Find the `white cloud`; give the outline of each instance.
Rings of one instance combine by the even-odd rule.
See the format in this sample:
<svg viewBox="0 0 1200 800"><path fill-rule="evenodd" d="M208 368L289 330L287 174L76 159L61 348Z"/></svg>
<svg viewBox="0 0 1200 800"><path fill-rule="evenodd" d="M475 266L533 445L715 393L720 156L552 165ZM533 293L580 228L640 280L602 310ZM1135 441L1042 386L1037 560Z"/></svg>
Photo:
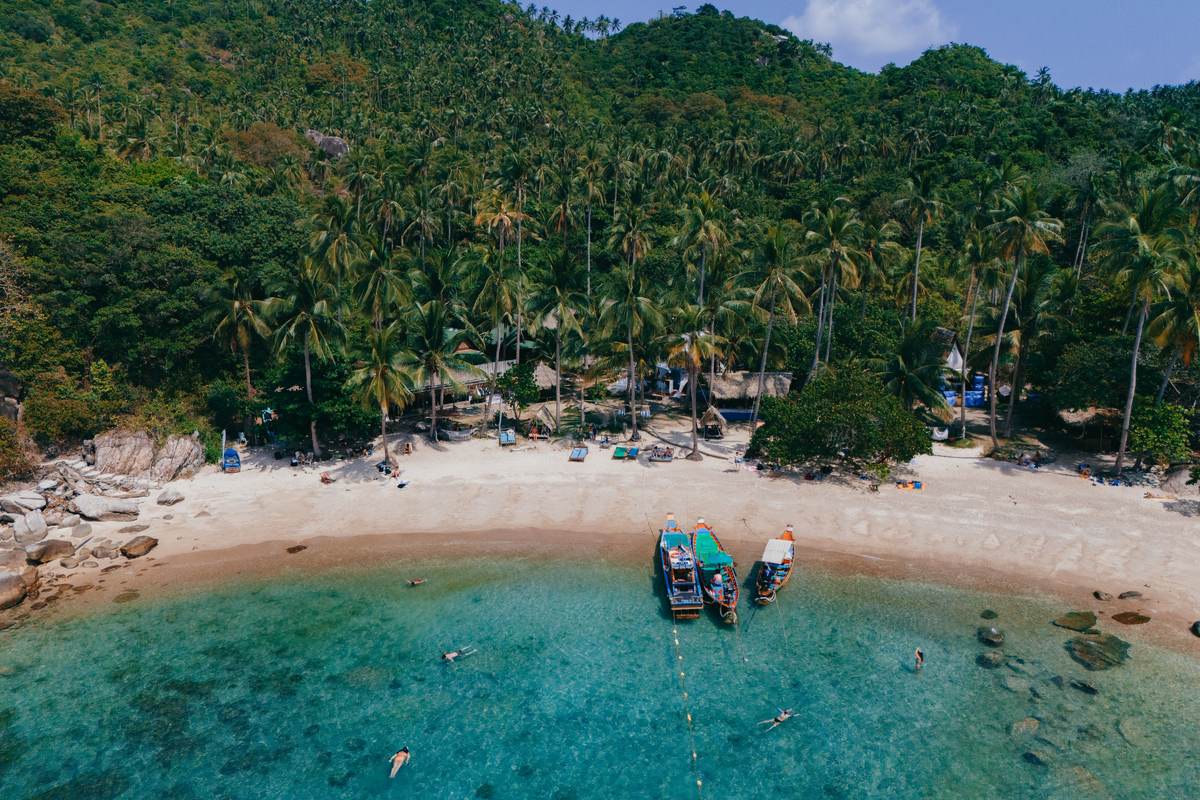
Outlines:
<svg viewBox="0 0 1200 800"><path fill-rule="evenodd" d="M836 56L839 49L845 48L855 54L869 57L918 52L927 48L947 42L955 31L954 26L944 18L932 0L809 0L803 14L789 16L781 24L802 38L833 44Z"/></svg>

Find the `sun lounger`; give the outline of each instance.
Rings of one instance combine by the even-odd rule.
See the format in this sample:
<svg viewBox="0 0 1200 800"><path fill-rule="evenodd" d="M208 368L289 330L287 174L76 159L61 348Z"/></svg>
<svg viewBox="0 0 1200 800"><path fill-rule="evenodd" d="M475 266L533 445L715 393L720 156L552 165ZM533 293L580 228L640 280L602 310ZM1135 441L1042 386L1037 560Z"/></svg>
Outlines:
<svg viewBox="0 0 1200 800"><path fill-rule="evenodd" d="M635 446L636 447L629 448L626 453L626 459L636 461L637 457L639 453L639 448Z"/></svg>
<svg viewBox="0 0 1200 800"><path fill-rule="evenodd" d="M659 445L652 448L649 455L648 460L654 462L671 462L674 456L674 452L672 448Z"/></svg>
<svg viewBox="0 0 1200 800"><path fill-rule="evenodd" d="M623 446L618 446L613 449L612 459L617 460L622 460L626 458L627 448Z"/></svg>
<svg viewBox="0 0 1200 800"><path fill-rule="evenodd" d="M514 445L516 442L515 430L502 430L499 435L499 442L501 446Z"/></svg>
<svg viewBox="0 0 1200 800"><path fill-rule="evenodd" d="M581 446L570 449L569 461L574 462L583 462L588 454L588 447Z"/></svg>

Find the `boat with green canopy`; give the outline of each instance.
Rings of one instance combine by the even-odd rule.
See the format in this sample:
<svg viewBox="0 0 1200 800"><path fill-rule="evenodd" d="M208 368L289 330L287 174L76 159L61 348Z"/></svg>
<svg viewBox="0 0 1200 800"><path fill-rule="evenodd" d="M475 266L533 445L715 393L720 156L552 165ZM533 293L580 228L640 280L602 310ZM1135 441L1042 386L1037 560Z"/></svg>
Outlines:
<svg viewBox="0 0 1200 800"><path fill-rule="evenodd" d="M729 624L737 623L737 608L739 596L739 587L733 558L723 548L713 528L700 518L691 534L693 550L700 568L700 582L707 602L715 605L723 621Z"/></svg>

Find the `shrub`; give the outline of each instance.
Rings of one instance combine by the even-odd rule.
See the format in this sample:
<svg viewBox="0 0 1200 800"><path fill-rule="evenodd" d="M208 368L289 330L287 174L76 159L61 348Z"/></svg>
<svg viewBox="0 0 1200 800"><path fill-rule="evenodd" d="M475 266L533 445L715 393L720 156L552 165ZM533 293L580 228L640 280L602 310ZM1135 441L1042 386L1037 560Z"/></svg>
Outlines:
<svg viewBox="0 0 1200 800"><path fill-rule="evenodd" d="M1190 453L1189 442L1189 423L1186 411L1182 407L1164 403L1155 405L1149 402L1140 402L1135 406L1130 425L1129 450L1152 463L1165 464L1187 460Z"/></svg>
<svg viewBox="0 0 1200 800"><path fill-rule="evenodd" d="M0 416L0 483L24 477L32 470L33 462L29 454L29 444L15 423L7 418Z"/></svg>

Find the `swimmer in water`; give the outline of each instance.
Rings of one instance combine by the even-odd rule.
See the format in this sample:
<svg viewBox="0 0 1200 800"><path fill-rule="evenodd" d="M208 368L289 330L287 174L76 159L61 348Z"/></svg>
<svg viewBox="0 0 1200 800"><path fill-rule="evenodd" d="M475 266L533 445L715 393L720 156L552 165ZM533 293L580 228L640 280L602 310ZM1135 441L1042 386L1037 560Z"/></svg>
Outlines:
<svg viewBox="0 0 1200 800"><path fill-rule="evenodd" d="M405 746L390 758L391 768L389 778L394 778L400 769L408 763L410 758L410 753L409 748Z"/></svg>
<svg viewBox="0 0 1200 800"><path fill-rule="evenodd" d="M921 648L917 647L915 651L915 671L919 672L923 668L925 661L924 654Z"/></svg>
<svg viewBox="0 0 1200 800"><path fill-rule="evenodd" d="M476 650L472 647L468 646L461 649L444 652L441 657L445 661L452 664L456 659L469 656L475 654Z"/></svg>
<svg viewBox="0 0 1200 800"><path fill-rule="evenodd" d="M757 723L761 725L766 724L770 726L764 730L769 731L774 729L792 717L793 713L792 709L788 709L778 708L779 713L771 719L763 720Z"/></svg>
<svg viewBox="0 0 1200 800"><path fill-rule="evenodd" d="M426 583L426 578L415 578L407 580L409 587L415 587Z"/></svg>

